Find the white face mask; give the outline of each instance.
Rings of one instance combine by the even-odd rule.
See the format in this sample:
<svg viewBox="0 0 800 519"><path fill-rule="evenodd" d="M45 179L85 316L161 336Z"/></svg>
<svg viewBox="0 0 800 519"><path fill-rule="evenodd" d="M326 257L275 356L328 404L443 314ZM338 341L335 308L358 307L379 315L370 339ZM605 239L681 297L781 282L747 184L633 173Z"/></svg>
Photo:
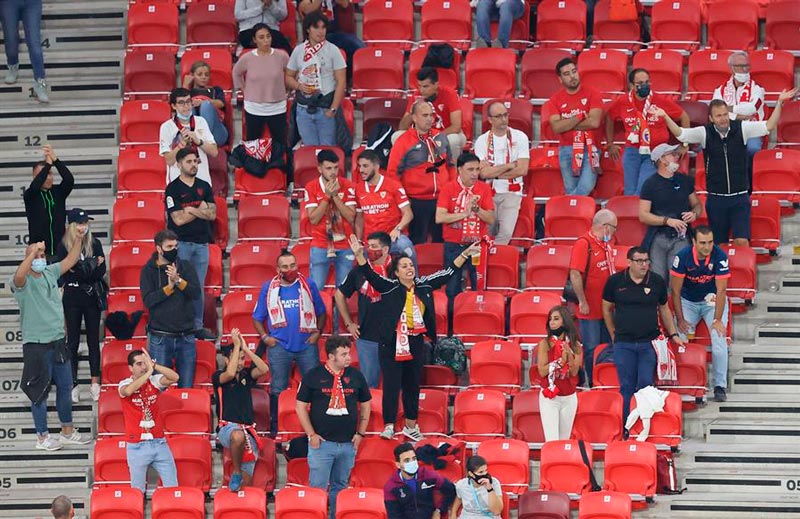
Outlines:
<svg viewBox="0 0 800 519"><path fill-rule="evenodd" d="M679 163L675 162L670 162L672 163L667 164L667 171L671 173L674 173L678 171L679 167Z"/></svg>
<svg viewBox="0 0 800 519"><path fill-rule="evenodd" d="M745 83L749 81L750 79L750 74L748 73L734 73L734 78L737 82L741 83Z"/></svg>

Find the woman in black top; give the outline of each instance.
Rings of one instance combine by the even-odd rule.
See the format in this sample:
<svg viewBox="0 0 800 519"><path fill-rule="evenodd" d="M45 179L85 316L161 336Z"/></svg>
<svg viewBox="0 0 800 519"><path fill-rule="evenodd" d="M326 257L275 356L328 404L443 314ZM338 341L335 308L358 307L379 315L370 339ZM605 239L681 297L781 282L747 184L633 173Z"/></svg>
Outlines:
<svg viewBox="0 0 800 519"><path fill-rule="evenodd" d="M93 400L97 401L100 393L100 348L99 341L101 312L106 309L107 286L104 279L106 271L104 252L100 241L93 237L88 224L91 219L83 209L73 208L67 214L68 226L57 251L59 261L66 257L74 241L82 240L82 250L80 258L76 265L62 276L64 291L62 300L67 331L67 342L71 352L73 380L72 400L76 403L80 400L77 384L78 350L80 339L81 320L85 322L91 378L91 386L90 390Z"/></svg>
<svg viewBox="0 0 800 519"><path fill-rule="evenodd" d="M379 340L379 358L383 379L383 414L385 427L380 437L387 439L393 438L398 405L398 398L401 388L404 413L406 418L403 434L414 442L423 439L417 423L420 383L422 372L424 335L436 342L436 322L432 292L444 285L454 275L459 274L462 266L472 255L480 253L480 242L474 243L463 250L447 268L427 276L417 277L413 261L404 253L393 258L388 278L376 274L365 258L362 245L355 235L350 236L350 245L362 273L371 286L381 293L381 300L375 304L383 305L377 315L384 315Z"/></svg>

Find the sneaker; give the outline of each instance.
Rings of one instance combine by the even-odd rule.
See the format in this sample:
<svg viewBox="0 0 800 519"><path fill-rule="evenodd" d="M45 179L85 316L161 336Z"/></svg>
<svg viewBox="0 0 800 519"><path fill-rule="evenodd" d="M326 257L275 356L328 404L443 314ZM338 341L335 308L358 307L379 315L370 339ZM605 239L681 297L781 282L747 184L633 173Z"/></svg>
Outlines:
<svg viewBox="0 0 800 519"><path fill-rule="evenodd" d="M66 445L84 445L89 443L92 441L92 437L89 435L80 433L76 430L73 430L72 434L68 436L65 436L62 434L59 435L59 443Z"/></svg>
<svg viewBox="0 0 800 519"><path fill-rule="evenodd" d="M8 65L8 70L4 80L5 84L14 84L17 82L19 69L19 64L15 65Z"/></svg>
<svg viewBox="0 0 800 519"><path fill-rule="evenodd" d="M40 79L35 81L33 88L35 96L40 103L49 103L49 98L47 94L47 84L44 79Z"/></svg>
<svg viewBox="0 0 800 519"><path fill-rule="evenodd" d="M72 403L76 404L80 402L80 393L79 388L80 387L76 386L72 388L71 395Z"/></svg>
<svg viewBox="0 0 800 519"><path fill-rule="evenodd" d="M420 430L418 425L416 425L412 428L404 425L403 431L403 435L410 439L410 440L414 442L418 442L424 439L424 437Z"/></svg>
<svg viewBox="0 0 800 519"><path fill-rule="evenodd" d="M234 492L238 492L242 486L242 482L243 478L241 473L235 473L231 476L228 487L230 491Z"/></svg>
<svg viewBox="0 0 800 519"><path fill-rule="evenodd" d="M60 450L63 446L59 440L54 438L48 434L46 437L37 440L36 449L48 451L53 451Z"/></svg>
<svg viewBox="0 0 800 519"><path fill-rule="evenodd" d="M380 437L384 439L390 440L394 438L395 432L394 425L392 424L387 424L384 429L382 433L380 433Z"/></svg>
<svg viewBox="0 0 800 519"><path fill-rule="evenodd" d="M90 389L90 393L93 401L98 401L100 396L101 388L100 384L96 383L92 383Z"/></svg>
<svg viewBox="0 0 800 519"><path fill-rule="evenodd" d="M201 328L194 333L196 339L212 341L216 341L217 336L212 333L209 329L205 328Z"/></svg>
<svg viewBox="0 0 800 519"><path fill-rule="evenodd" d="M726 389L720 386L715 386L714 391L714 400L717 402L725 402L727 399Z"/></svg>

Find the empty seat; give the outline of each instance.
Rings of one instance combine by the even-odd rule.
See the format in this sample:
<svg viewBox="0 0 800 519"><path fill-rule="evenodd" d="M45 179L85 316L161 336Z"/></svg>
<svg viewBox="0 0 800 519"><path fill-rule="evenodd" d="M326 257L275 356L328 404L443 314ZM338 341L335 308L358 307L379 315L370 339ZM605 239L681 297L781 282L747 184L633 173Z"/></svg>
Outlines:
<svg viewBox="0 0 800 519"><path fill-rule="evenodd" d="M101 390L98 402L97 411L97 434L124 434L125 430L124 421L121 405L121 399L116 387L108 387Z"/></svg>
<svg viewBox="0 0 800 519"><path fill-rule="evenodd" d="M155 489L151 502L152 512L152 519L205 519L205 496L200 489L188 487L181 487L163 488Z"/></svg>
<svg viewBox="0 0 800 519"><path fill-rule="evenodd" d="M521 92L524 97L544 100L548 99L563 87L554 72L556 64L563 59L572 57L574 53L564 49L542 47L529 49L524 53L521 62Z"/></svg>
<svg viewBox="0 0 800 519"><path fill-rule="evenodd" d="M123 91L126 98L134 97L140 99L165 97L175 86L176 81L175 52L171 50L145 49L134 50L126 52L124 66L124 82Z"/></svg>
<svg viewBox="0 0 800 519"><path fill-rule="evenodd" d="M130 192L150 192L163 194L166 187L165 170L165 159L160 155L157 146L133 147L120 150L117 162L118 171L117 176L117 194L123 194Z"/></svg>
<svg viewBox="0 0 800 519"><path fill-rule="evenodd" d="M290 215L289 201L283 196L275 195L253 195L240 199L238 209L239 213L238 226L239 239L277 240L282 243L288 243Z"/></svg>
<svg viewBox="0 0 800 519"><path fill-rule="evenodd" d="M423 243L415 246L415 251L417 255L418 268L420 276L429 275L444 268L443 251L443 244L439 243Z"/></svg>
<svg viewBox="0 0 800 519"><path fill-rule="evenodd" d="M162 393L159 399L159 407L165 432L172 433L202 433L211 434L211 402L209 393L203 389L173 388Z"/></svg>
<svg viewBox="0 0 800 519"><path fill-rule="evenodd" d="M730 76L730 70L727 62L731 51L723 50L701 50L690 54L688 65L688 79L687 96L692 100L710 100L715 89L725 82Z"/></svg>
<svg viewBox="0 0 800 519"><path fill-rule="evenodd" d="M407 102L405 99L394 97L378 97L365 99L361 106L363 125L362 136L366 139L373 127L380 122L385 122L389 124L394 128L398 127L400 121L405 113ZM442 84L440 76L440 85ZM355 176L351 178L359 178Z"/></svg>
<svg viewBox="0 0 800 519"><path fill-rule="evenodd" d="M131 100L123 103L120 109L120 144L157 144L159 140L159 133L161 124L172 117L172 112L169 104L165 101L149 100Z"/></svg>
<svg viewBox="0 0 800 519"><path fill-rule="evenodd" d="M791 146L794 149L800 149L800 102L794 101L784 104L777 130L778 142L783 145Z"/></svg>
<svg viewBox="0 0 800 519"><path fill-rule="evenodd" d="M94 447L94 469L93 471L95 483L101 482L107 484L128 484L130 481L130 474L127 461L127 442L119 437L101 437L96 440Z"/></svg>
<svg viewBox="0 0 800 519"><path fill-rule="evenodd" d="M266 494L263 490L252 487L245 487L237 492L232 492L226 488L220 488L214 496L214 519L267 519L267 499Z"/></svg>
<svg viewBox="0 0 800 519"><path fill-rule="evenodd" d="M573 427L572 438L584 440L589 443L607 443L622 439L622 397L618 392L604 391L583 391L578 393L578 406Z"/></svg>
<svg viewBox="0 0 800 519"><path fill-rule="evenodd" d="M528 196L523 196L520 203L519 211L512 236L509 245L521 248L526 248L531 246L535 241L535 227L534 203L532 198Z"/></svg>
<svg viewBox="0 0 800 519"><path fill-rule="evenodd" d="M144 497L141 490L129 487L115 486L113 487L106 487L96 488L92 490L91 495L90 516L94 519L144 519Z"/></svg>
<svg viewBox="0 0 800 519"><path fill-rule="evenodd" d="M572 245L540 245L532 247L528 250L526 265L526 287L542 290L553 290L561 293L569 273L569 269Z"/></svg>
<svg viewBox="0 0 800 519"><path fill-rule="evenodd" d="M145 46L176 47L179 42L179 14L177 5L149 3L139 3L129 5L127 20L127 46Z"/></svg>
<svg viewBox="0 0 800 519"><path fill-rule="evenodd" d="M637 246L641 244L646 234L647 228L639 219L639 197L635 195L613 197L607 201L606 208L614 212L617 218L617 227L615 235L617 244L626 245Z"/></svg>
<svg viewBox="0 0 800 519"><path fill-rule="evenodd" d="M275 495L275 519L327 519L328 515L328 496L325 491L317 488L307 487L299 487L287 486Z"/></svg>
<svg viewBox="0 0 800 519"><path fill-rule="evenodd" d="M754 81L765 90L767 101L777 100L777 96L784 90L791 90L794 83L794 56L789 51L771 50L758 50L749 53L752 75Z"/></svg>
<svg viewBox="0 0 800 519"><path fill-rule="evenodd" d="M442 435L447 433L449 427L448 394L444 391L428 388L421 389L419 397L418 426L423 434L433 433Z"/></svg>
<svg viewBox="0 0 800 519"><path fill-rule="evenodd" d="M225 48L230 47L238 42L238 29L236 19L234 15L234 6L231 2L219 1L205 1L192 3L187 6L186 20L187 44L191 45L218 46Z"/></svg>
<svg viewBox="0 0 800 519"><path fill-rule="evenodd" d="M472 10L468 0L430 0L422 4L421 13L421 40L435 42L447 42L459 50L466 50L470 47L472 35Z"/></svg>
<svg viewBox="0 0 800 519"><path fill-rule="evenodd" d="M492 472L492 476L497 478L500 482L504 491L516 494L522 494L528 489L530 476L529 463L529 449L527 443L521 440L502 438L485 440L478 445L477 454L485 459Z"/></svg>
<svg viewBox="0 0 800 519"><path fill-rule="evenodd" d="M530 443L544 443L544 435L539 408L539 394L540 388L536 387L529 390L523 391L514 396L512 407L512 437Z"/></svg>
<svg viewBox="0 0 800 519"><path fill-rule="evenodd" d="M269 170L264 178L260 178L250 174L243 168L236 168L234 171L234 200L238 200L244 196L251 195L281 194L285 192L287 187L286 179L286 175L282 170L274 168Z"/></svg>
<svg viewBox="0 0 800 519"><path fill-rule="evenodd" d="M598 389L611 389L615 390L619 388L619 383L616 365L612 362L597 363L600 353L609 345L604 343L598 345L594 351L592 379L593 377L593 388Z"/></svg>
<svg viewBox="0 0 800 519"><path fill-rule="evenodd" d="M390 46L408 50L414 40L414 8L412 0L377 0L362 4L362 39L369 45L378 45L385 48Z"/></svg>
<svg viewBox="0 0 800 519"><path fill-rule="evenodd" d="M336 519L387 519L387 514L383 500L383 490L374 488L346 488L339 492L337 496L336 507Z"/></svg>
<svg viewBox="0 0 800 519"><path fill-rule="evenodd" d="M545 208L545 233L546 241L554 241L562 243L572 242L590 229L595 210L595 200L589 197L583 196L564 195L550 198Z"/></svg>
<svg viewBox="0 0 800 519"><path fill-rule="evenodd" d="M658 93L681 97L683 89L683 69L684 59L679 51L670 49L648 49L637 52L634 56L632 64L633 68L643 68L648 71L652 89Z"/></svg>
<svg viewBox="0 0 800 519"><path fill-rule="evenodd" d="M677 373L678 378L677 382L677 386L672 386L668 389L683 395L687 395L693 399L704 398L705 394L708 377L707 372L707 354L706 347L700 344L688 343L678 349L675 355L676 359Z"/></svg>
<svg viewBox="0 0 800 519"><path fill-rule="evenodd" d="M712 49L733 49L750 50L755 49L758 42L758 5L752 2L713 2L707 6L708 22L707 26L708 40L708 47Z"/></svg>
<svg viewBox="0 0 800 519"><path fill-rule="evenodd" d="M538 202L548 201L547 199L564 195L564 185L559 165L558 150L557 146L545 146L530 150L530 157L528 173L525 179L529 193ZM549 122L546 127L549 128Z"/></svg>
<svg viewBox="0 0 800 519"><path fill-rule="evenodd" d="M657 49L667 48L686 51L695 50L700 43L702 16L700 0L678 0L674 1L657 2L653 4L651 16L651 45Z"/></svg>
<svg viewBox="0 0 800 519"><path fill-rule="evenodd" d="M624 192L624 174L622 164L622 154L616 159L611 158L607 145L601 148L600 163L600 167L602 174L597 177L597 181L593 190L589 195L599 201L604 200L608 200L616 196L621 196Z"/></svg>
<svg viewBox="0 0 800 519"><path fill-rule="evenodd" d="M772 49L795 50L800 50L800 42L797 37L798 31L797 29L800 24L800 1L796 0L771 0L767 6L766 17L766 47Z"/></svg>
<svg viewBox="0 0 800 519"><path fill-rule="evenodd" d="M166 225L163 203L160 199L144 198L123 198L115 201L113 209L113 238L114 242L129 241L151 242L156 233L164 229Z"/></svg>
<svg viewBox="0 0 800 519"><path fill-rule="evenodd" d="M404 51L398 48L366 47L357 50L353 56L352 73L353 78L351 92L357 97L369 97L393 95L399 97L404 93L405 80L403 67L404 61ZM381 3L381 0L377 0L372 3Z"/></svg>
<svg viewBox="0 0 800 519"><path fill-rule="evenodd" d="M756 269L757 263L756 254L751 247L747 246L743 247L726 244L719 245L728 256L730 273L731 275L728 281L727 294L735 303L751 302L755 296L757 280L757 274Z"/></svg>
<svg viewBox="0 0 800 519"><path fill-rule="evenodd" d="M537 44L542 47L565 48L574 51L579 51L584 48L586 37L586 4L579 0L542 0L537 9Z"/></svg>
<svg viewBox="0 0 800 519"><path fill-rule="evenodd" d="M514 96L516 85L516 53L509 49L481 48L471 50L467 53L465 69L465 95L474 98L510 98Z"/></svg>
<svg viewBox="0 0 800 519"><path fill-rule="evenodd" d="M233 328L239 328L242 334L254 336L258 335L253 326L252 321L252 315L258 299L259 289L229 292L222 300L222 309L223 333L227 336Z"/></svg>
<svg viewBox="0 0 800 519"><path fill-rule="evenodd" d="M554 292L528 291L516 295L511 298L509 324L509 338L514 337L527 344L533 344L538 343L540 339L544 338L546 333L546 323L550 309L561 304L561 294Z"/></svg>
<svg viewBox="0 0 800 519"><path fill-rule="evenodd" d="M387 440L377 437L362 438L357 451L353 468L350 475L350 485L354 487L368 487L378 489L382 489L386 482L397 470L393 451L400 443L395 440Z"/></svg>
<svg viewBox="0 0 800 519"><path fill-rule="evenodd" d="M153 244L139 243L120 243L112 248L108 259L108 263L110 279L110 285L112 289L138 289L140 280L141 271L143 267L150 259L155 250Z"/></svg>
<svg viewBox="0 0 800 519"><path fill-rule="evenodd" d="M590 85L599 92L607 94L619 94L627 91L627 55L624 51L613 49L590 49L581 53L578 58L578 67L583 84Z"/></svg>
<svg viewBox="0 0 800 519"><path fill-rule="evenodd" d="M283 248L281 243L277 241L255 241L236 244L231 250L230 257L230 288L259 288L275 276L275 266L278 256Z"/></svg>
<svg viewBox="0 0 800 519"><path fill-rule="evenodd" d="M167 442L174 459L177 470L178 482L179 486L187 486L201 489L204 492L208 492L211 486L212 476L211 453L211 445L207 437L199 436L174 436L167 436Z"/></svg>
<svg viewBox="0 0 800 519"><path fill-rule="evenodd" d="M519 344L515 341L499 340L491 340L475 343L470 351L469 383L471 387L489 387L500 390L507 394L512 394L519 391L521 384L522 354Z"/></svg>
<svg viewBox="0 0 800 519"><path fill-rule="evenodd" d="M593 492L582 496L579 507L578 519L630 519L632 512L632 502L630 496L620 492L603 491L599 492Z"/></svg>
<svg viewBox="0 0 800 519"><path fill-rule="evenodd" d="M190 73L191 65L198 61L204 61L211 67L211 74L208 85L218 86L227 91L233 89L232 68L232 55L227 49L209 48L196 49L186 50L181 58L179 78L181 82Z"/></svg>
<svg viewBox="0 0 800 519"><path fill-rule="evenodd" d="M570 519L570 499L568 494L561 492L557 492L537 491L531 490L520 496L518 503L518 519Z"/></svg>
<svg viewBox="0 0 800 519"><path fill-rule="evenodd" d="M757 252L774 254L780 245L781 239L780 204L778 200L772 198L756 197L751 198L751 235L750 244Z"/></svg>
<svg viewBox="0 0 800 519"><path fill-rule="evenodd" d="M490 389L468 389L458 393L455 398L454 413L453 436L468 442L480 442L490 438L505 437L505 416L506 398L502 392Z"/></svg>
<svg viewBox="0 0 800 519"><path fill-rule="evenodd" d="M593 44L599 47L604 48L622 49L629 51L635 51L639 49L642 44L640 34L640 26L638 20L634 21L619 21L610 19L609 15L610 7L610 0L599 0L594 7L593 34Z"/></svg>
<svg viewBox="0 0 800 519"><path fill-rule="evenodd" d="M753 163L753 194L762 197L776 198L781 201L781 205L787 207L800 200L800 151L789 149L776 148L768 150L762 150L756 153Z"/></svg>
<svg viewBox="0 0 800 519"><path fill-rule="evenodd" d="M304 431L297 417L296 408L297 389L291 388L280 393L278 405L278 432L277 441L288 441L295 437L304 435Z"/></svg>
<svg viewBox="0 0 800 519"><path fill-rule="evenodd" d="M493 292L464 291L460 293L455 297L453 309L453 333L468 342L501 336L505 335L505 299L503 295Z"/></svg>
<svg viewBox="0 0 800 519"><path fill-rule="evenodd" d="M615 441L608 444L605 451L604 464L605 475L604 480L604 489L630 494L637 494L649 498L655 496L657 479L656 470L657 449L655 445L644 442L631 441Z"/></svg>
<svg viewBox="0 0 800 519"><path fill-rule="evenodd" d="M516 247L508 245L494 245L487 250L486 281L486 290L498 292L506 296L512 295L518 291L519 285L519 251Z"/></svg>
<svg viewBox="0 0 800 519"><path fill-rule="evenodd" d="M581 497L582 501L592 488L589 476L589 469L582 458L577 440L554 440L544 444L541 450L540 473L540 490L551 490L573 494L585 494ZM593 453L591 444L586 443L585 447L587 458L591 462Z"/></svg>

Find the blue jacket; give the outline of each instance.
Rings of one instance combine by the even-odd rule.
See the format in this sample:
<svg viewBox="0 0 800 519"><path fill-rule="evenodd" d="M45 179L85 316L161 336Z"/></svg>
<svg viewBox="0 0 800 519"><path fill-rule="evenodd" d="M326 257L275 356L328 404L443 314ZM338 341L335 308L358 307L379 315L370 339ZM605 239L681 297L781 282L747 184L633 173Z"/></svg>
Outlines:
<svg viewBox="0 0 800 519"><path fill-rule="evenodd" d="M447 513L455 498L455 486L448 480L430 468L420 465L416 478L417 483L416 492L413 492L397 471L384 486L384 501L389 519L430 519L435 509L439 509L442 517L447 517Z"/></svg>

